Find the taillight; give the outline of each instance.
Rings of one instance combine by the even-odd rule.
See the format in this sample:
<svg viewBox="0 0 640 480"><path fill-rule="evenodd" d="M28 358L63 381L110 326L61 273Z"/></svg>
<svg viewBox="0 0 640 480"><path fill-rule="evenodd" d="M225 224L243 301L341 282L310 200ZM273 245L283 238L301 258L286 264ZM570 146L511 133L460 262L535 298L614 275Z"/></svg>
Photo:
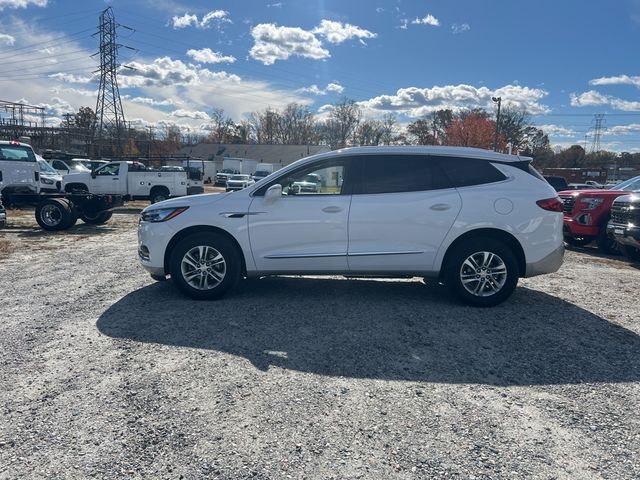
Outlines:
<svg viewBox="0 0 640 480"><path fill-rule="evenodd" d="M544 199L536 202L539 207L545 210L557 212L563 212L563 202L557 196L552 198Z"/></svg>

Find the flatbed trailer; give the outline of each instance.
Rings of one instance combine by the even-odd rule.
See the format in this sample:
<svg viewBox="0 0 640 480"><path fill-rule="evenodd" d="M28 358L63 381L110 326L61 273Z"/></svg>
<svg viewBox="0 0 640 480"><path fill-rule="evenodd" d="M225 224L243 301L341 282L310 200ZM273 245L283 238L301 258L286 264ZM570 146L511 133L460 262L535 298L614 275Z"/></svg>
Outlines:
<svg viewBox="0 0 640 480"><path fill-rule="evenodd" d="M112 209L124 205L124 197L120 195L107 195L93 194L83 191L76 191L68 193L40 194L16 193L3 195L4 206L35 206L35 214L36 220L40 227L48 231L58 231L71 228L79 218L87 224L98 225L108 222L113 214Z"/></svg>

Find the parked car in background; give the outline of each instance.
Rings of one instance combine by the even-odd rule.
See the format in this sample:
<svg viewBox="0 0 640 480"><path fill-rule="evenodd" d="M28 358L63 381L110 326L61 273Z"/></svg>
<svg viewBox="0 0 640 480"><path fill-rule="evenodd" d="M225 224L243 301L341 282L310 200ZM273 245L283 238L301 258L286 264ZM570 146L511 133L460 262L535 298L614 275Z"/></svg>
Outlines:
<svg viewBox="0 0 640 480"><path fill-rule="evenodd" d="M5 196L12 193L39 194L41 185L39 175L40 169L37 162L36 155L31 146L28 144L15 141L0 141L0 195Z"/></svg>
<svg viewBox="0 0 640 480"><path fill-rule="evenodd" d="M611 218L608 223L607 230L609 235L613 237L626 257L633 261L640 261L640 195L636 194L619 196L614 200L611 210Z"/></svg>
<svg viewBox="0 0 640 480"><path fill-rule="evenodd" d="M86 167L91 170L95 170L100 167L110 162L106 160L95 160L87 159L75 158L71 160L74 162L80 162Z"/></svg>
<svg viewBox="0 0 640 480"><path fill-rule="evenodd" d="M589 190L594 188L594 187L588 184L584 183L569 183L567 189L568 190Z"/></svg>
<svg viewBox="0 0 640 480"><path fill-rule="evenodd" d="M141 264L158 281L168 276L183 293L195 299L218 299L243 277L285 274L318 274L360 276L421 276L441 279L462 301L475 306L494 306L511 296L519 279L557 271L563 260L562 205L554 190L530 164L531 159L478 149L447 147L358 147L325 153L298 160L257 184L231 194L213 194L169 200L146 208L141 215L138 234L138 250ZM309 178L309 174L328 180L317 192L296 191L290 187Z"/></svg>
<svg viewBox="0 0 640 480"><path fill-rule="evenodd" d="M56 193L62 191L62 187L63 177L49 164L40 156L36 154L37 162L39 167L41 188L40 191L44 193Z"/></svg>
<svg viewBox="0 0 640 480"><path fill-rule="evenodd" d="M186 171L172 171L150 170L144 165L138 162L122 161L109 163L92 172L90 171L71 174L64 177L64 190L68 192L75 191L87 191L92 193L120 195L130 199L148 199L154 203L173 197L188 195L188 181Z"/></svg>
<svg viewBox="0 0 640 480"><path fill-rule="evenodd" d="M273 172L271 172L264 170L257 170L252 176L252 177L256 182L266 177L272 173Z"/></svg>
<svg viewBox="0 0 640 480"><path fill-rule="evenodd" d="M224 168L215 174L215 179L214 184L217 186L222 185L226 186L227 181L230 176L240 174L240 171L238 170L228 168Z"/></svg>
<svg viewBox="0 0 640 480"><path fill-rule="evenodd" d="M596 240L599 249L606 253L617 253L617 243L607 232L607 225L611 216L611 208L615 199L632 192L640 192L640 176L621 183L610 189L594 189L578 191L566 191L558 193L564 204L564 236L567 243L576 246L584 246Z"/></svg>
<svg viewBox="0 0 640 480"><path fill-rule="evenodd" d="M569 189L568 184L565 178L561 176L552 176L544 176L544 179L557 191L563 191Z"/></svg>
<svg viewBox="0 0 640 480"><path fill-rule="evenodd" d="M47 161L59 174L63 175L79 173L90 173L91 169L85 166L82 161L78 160L71 160L51 159Z"/></svg>
<svg viewBox="0 0 640 480"><path fill-rule="evenodd" d="M251 185L255 184L255 182L251 176L247 174L239 174L235 175L231 175L226 183L226 192L241 190Z"/></svg>
<svg viewBox="0 0 640 480"><path fill-rule="evenodd" d="M604 188L605 185L592 180L588 180L583 183L592 187L590 188L595 188L600 189Z"/></svg>

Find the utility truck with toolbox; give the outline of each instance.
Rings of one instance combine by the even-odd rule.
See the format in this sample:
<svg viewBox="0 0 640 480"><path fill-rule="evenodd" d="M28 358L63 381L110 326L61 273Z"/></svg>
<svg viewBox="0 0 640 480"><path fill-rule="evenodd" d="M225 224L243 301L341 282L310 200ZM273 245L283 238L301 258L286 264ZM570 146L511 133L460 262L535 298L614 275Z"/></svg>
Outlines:
<svg viewBox="0 0 640 480"><path fill-rule="evenodd" d="M65 192L80 191L86 191L96 194L104 194L121 195L128 199L149 199L152 204L174 197L184 196L188 194L188 179L187 172L183 171L150 170L142 163L130 161L115 161L107 164L91 172L66 175L64 179L64 188Z"/></svg>
<svg viewBox="0 0 640 480"><path fill-rule="evenodd" d="M123 197L116 195L97 195L78 190L67 193L42 193L40 178L41 165L38 164L38 158L29 144L13 141L0 141L0 201L6 206L35 206L35 214L37 222L44 230L53 231L67 229L74 225L79 218L89 224L99 224L106 223L112 216L111 209L123 204Z"/></svg>

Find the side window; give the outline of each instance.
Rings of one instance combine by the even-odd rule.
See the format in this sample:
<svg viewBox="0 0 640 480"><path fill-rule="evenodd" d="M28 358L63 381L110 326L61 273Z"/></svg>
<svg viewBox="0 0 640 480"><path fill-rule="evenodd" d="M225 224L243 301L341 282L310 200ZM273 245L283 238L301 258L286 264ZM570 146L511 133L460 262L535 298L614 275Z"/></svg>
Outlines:
<svg viewBox="0 0 640 480"><path fill-rule="evenodd" d="M367 194L394 193L435 190L448 187L434 162L428 157L424 155L397 155L374 155L361 157L361 180L356 193Z"/></svg>
<svg viewBox="0 0 640 480"><path fill-rule="evenodd" d="M347 180L349 168L347 168L348 162L344 159L324 161L304 167L280 177L271 182L256 192L256 195L264 195L264 193L271 185L278 184L282 185L283 194L288 195L334 195L347 194L345 180Z"/></svg>
<svg viewBox="0 0 640 480"><path fill-rule="evenodd" d="M489 161L485 160L459 157L449 157L444 156L432 158L438 158L441 169L455 187L460 187L485 184L506 180L506 176L491 165Z"/></svg>
<svg viewBox="0 0 640 480"><path fill-rule="evenodd" d="M60 161L54 161L53 163L53 167L58 170L68 170L68 169L65 164Z"/></svg>
<svg viewBox="0 0 640 480"><path fill-rule="evenodd" d="M114 176L118 175L119 171L119 164L115 163L113 164L108 164L96 171L96 175L101 176L105 175Z"/></svg>

